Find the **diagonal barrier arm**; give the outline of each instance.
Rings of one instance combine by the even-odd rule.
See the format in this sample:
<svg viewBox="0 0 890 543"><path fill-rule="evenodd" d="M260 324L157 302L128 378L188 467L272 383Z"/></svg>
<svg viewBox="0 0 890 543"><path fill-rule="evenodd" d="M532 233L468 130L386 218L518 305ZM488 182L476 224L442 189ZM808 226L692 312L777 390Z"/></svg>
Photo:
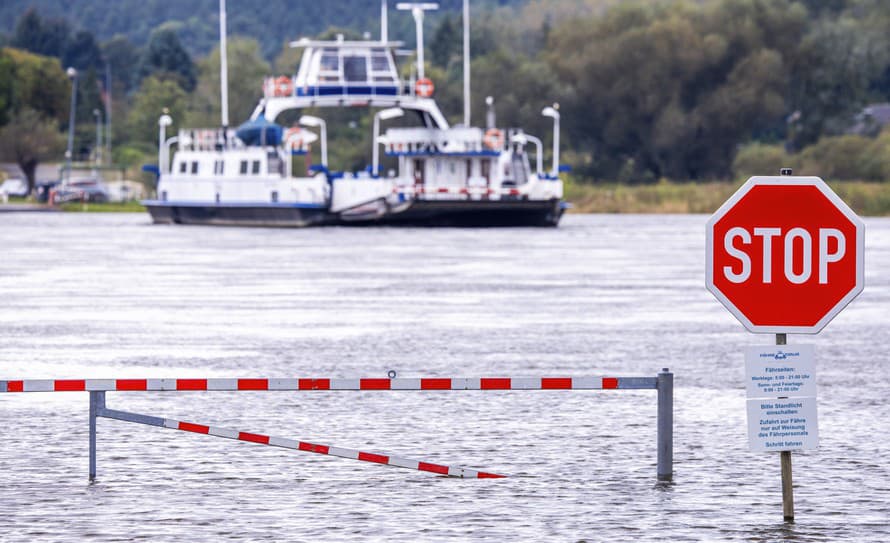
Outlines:
<svg viewBox="0 0 890 543"><path fill-rule="evenodd" d="M264 445L397 467L434 473L450 477L463 478L503 478L507 476L460 467L443 465L395 456L368 452L272 436L217 427L106 408L104 404L104 392L91 392L90 429L91 446L90 451L90 481L95 480L96 455L95 450L95 419L100 417L122 421L248 442Z"/></svg>

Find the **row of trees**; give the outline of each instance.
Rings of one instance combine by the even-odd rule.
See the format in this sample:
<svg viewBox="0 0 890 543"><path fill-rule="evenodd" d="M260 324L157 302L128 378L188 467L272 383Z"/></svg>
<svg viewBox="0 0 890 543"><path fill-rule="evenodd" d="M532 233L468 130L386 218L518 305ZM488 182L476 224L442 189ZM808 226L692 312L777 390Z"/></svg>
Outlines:
<svg viewBox="0 0 890 543"><path fill-rule="evenodd" d="M582 179L645 182L665 177L678 180L727 179L740 174L741 164L768 163L777 155L792 163L818 143L821 156L848 156L842 149L872 145L867 137L841 137L866 103L890 101L890 4L881 0L727 0L685 1L531 0L523 7L475 8L472 26L473 120L479 125L485 114L484 96L494 96L500 125L520 126L549 140L551 123L540 115L541 108L558 101L562 115L564 157ZM53 62L47 99L30 95L20 78L0 78L0 126L27 112L65 129L68 85L62 68L70 64L90 74L80 80L78 149L89 149L91 110L99 106L106 87L95 84L110 67L113 84L116 160L133 165L154 153L157 116L166 108L179 126L216 126L219 121L219 49L193 61L171 23L155 29L145 46L137 46L121 35L99 44L87 32L70 30L62 20L44 20L34 11L24 14L7 43L44 56L38 57L7 49L0 56L0 66ZM260 95L263 75L294 72L300 53L285 46L273 57L264 56L256 39L235 37L229 44L230 115L234 124L246 120ZM459 12L440 14L427 31L428 73L435 81L440 105L453 122L461 121L461 29ZM332 165L343 170L364 167L370 154L370 112L364 109L313 112L328 118ZM320 37L331 37L339 31L360 39L357 31L331 29ZM889 179L881 174L883 167L872 167L868 178ZM851 171L819 164L835 173ZM286 124L294 119L286 115L278 120Z"/></svg>

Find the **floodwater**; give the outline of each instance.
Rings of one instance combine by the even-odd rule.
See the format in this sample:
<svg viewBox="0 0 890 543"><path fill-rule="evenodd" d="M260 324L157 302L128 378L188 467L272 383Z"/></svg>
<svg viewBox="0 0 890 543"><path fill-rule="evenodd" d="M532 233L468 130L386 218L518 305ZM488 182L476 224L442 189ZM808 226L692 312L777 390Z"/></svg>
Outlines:
<svg viewBox="0 0 890 543"><path fill-rule="evenodd" d="M789 344L813 343L818 359L820 449L793 455L797 522L783 523L778 454L747 451L743 349L750 345L769 345L773 336L749 334L704 288L704 216L569 215L558 229L448 229L334 228L294 230L153 226L143 214L1 214L0 219L0 378L251 377L385 377L393 369L399 377L562 376L653 376L664 366L675 372L675 480L669 487L656 485L656 394L652 391L268 392L108 393L108 407L199 423L508 474L506 479L466 480L109 420L99 419L98 481L87 484L87 393L0 394L0 538L4 541L368 541L819 541L890 541L890 387L886 378L890 324L890 219L867 219L866 290L818 336L789 336Z"/></svg>

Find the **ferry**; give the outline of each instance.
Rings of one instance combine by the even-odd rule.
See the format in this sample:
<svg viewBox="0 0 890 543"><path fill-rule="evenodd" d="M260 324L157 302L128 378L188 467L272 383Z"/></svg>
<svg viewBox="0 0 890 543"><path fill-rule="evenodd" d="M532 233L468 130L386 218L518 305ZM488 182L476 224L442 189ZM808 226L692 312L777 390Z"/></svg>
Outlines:
<svg viewBox="0 0 890 543"><path fill-rule="evenodd" d="M554 119L553 166L544 171L542 140L517 128L495 127L492 98L488 98L487 127L450 126L434 99L434 83L423 72L422 16L429 4L411 4L418 30L417 62L408 80L401 80L395 59L402 42L388 40L386 33L386 4L383 0L381 40L298 40L289 45L304 50L296 75L269 77L263 83L264 94L248 122L233 130L227 127L224 96L223 129L183 130L168 140L164 129L173 122L166 114L160 120L157 198L143 202L155 223L304 227L316 225L528 226L556 226L565 209L559 162L559 114L556 107L544 107L542 114ZM362 107L373 109L372 162L363 172L341 172L330 170L328 162L325 119L304 114L295 125L287 128L274 122L286 110ZM389 128L381 134L379 125L399 117L416 117L417 126ZM397 161L397 168L382 173L380 153ZM320 144L320 163L313 163L313 144ZM528 149L534 147L534 162Z"/></svg>

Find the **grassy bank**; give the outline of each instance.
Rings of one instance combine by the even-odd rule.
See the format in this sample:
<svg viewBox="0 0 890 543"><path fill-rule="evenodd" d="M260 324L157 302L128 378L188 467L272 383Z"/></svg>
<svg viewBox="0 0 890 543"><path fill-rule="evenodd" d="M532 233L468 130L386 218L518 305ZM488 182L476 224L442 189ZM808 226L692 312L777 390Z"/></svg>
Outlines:
<svg viewBox="0 0 890 543"><path fill-rule="evenodd" d="M60 204L60 209L67 212L101 212L128 213L145 212L145 207L141 205L138 201L132 201L128 202L90 203L75 202Z"/></svg>
<svg viewBox="0 0 890 543"><path fill-rule="evenodd" d="M610 183L581 184L570 180L565 187L565 199L573 204L572 213L712 213L741 186L741 182L723 182L683 183L663 181L650 185L625 185ZM832 189L858 214L864 216L890 216L890 183L846 181L829 183Z"/></svg>

